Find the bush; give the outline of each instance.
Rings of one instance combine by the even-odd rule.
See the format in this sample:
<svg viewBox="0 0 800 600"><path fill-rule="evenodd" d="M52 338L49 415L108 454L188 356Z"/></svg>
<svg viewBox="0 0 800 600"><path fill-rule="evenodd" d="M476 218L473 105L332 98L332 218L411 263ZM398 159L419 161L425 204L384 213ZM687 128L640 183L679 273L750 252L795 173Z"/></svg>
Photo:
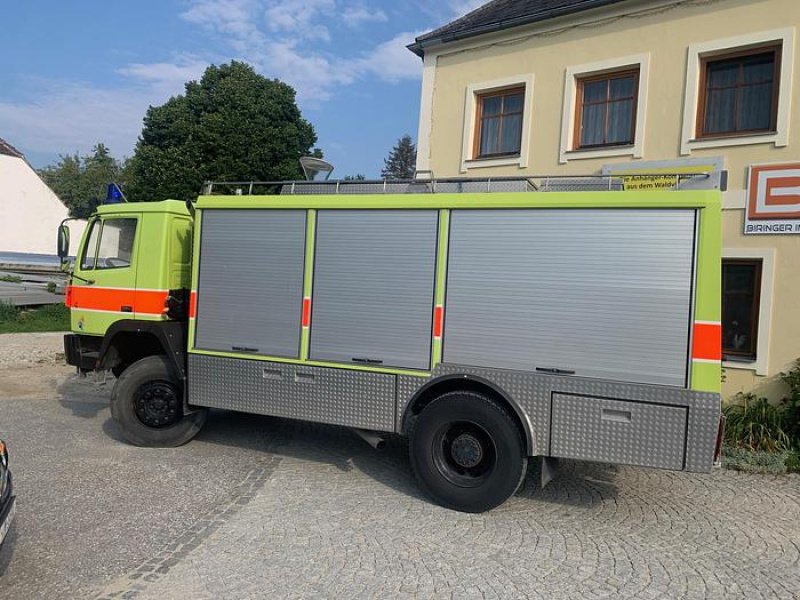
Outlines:
<svg viewBox="0 0 800 600"><path fill-rule="evenodd" d="M790 465L792 454L788 452L781 452L775 453L759 451L754 451L747 449L725 446L722 455L722 464L726 468L745 472L771 474L783 474L791 470Z"/></svg>
<svg viewBox="0 0 800 600"><path fill-rule="evenodd" d="M791 472L800 473L800 450L795 450L787 456L785 463L787 471Z"/></svg>
<svg viewBox="0 0 800 600"><path fill-rule="evenodd" d="M7 321L15 320L20 310L14 305L10 303L4 301L0 301L0 322Z"/></svg>
<svg viewBox="0 0 800 600"><path fill-rule="evenodd" d="M781 380L789 387L790 395L783 399L781 403L784 411L785 429L792 440L794 447L800 450L800 360L798 360L793 368L785 373L781 373Z"/></svg>
<svg viewBox="0 0 800 600"><path fill-rule="evenodd" d="M786 451L791 447L791 440L785 428L786 424L786 412L783 406L772 405L766 398L758 398L751 394L738 394L735 403L726 406L723 410L726 416L725 441L731 447L770 453Z"/></svg>

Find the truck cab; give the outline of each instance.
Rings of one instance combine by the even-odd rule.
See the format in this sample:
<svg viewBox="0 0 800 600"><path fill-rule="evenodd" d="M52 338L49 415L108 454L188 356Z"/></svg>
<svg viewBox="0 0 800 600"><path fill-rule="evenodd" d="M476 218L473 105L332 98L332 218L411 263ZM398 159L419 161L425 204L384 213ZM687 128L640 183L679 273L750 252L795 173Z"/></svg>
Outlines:
<svg viewBox="0 0 800 600"><path fill-rule="evenodd" d="M186 322L191 270L192 217L184 203L173 199L160 202L111 204L100 206L92 216L76 253L74 268L66 293L65 303L71 310L71 334L65 337L65 352L68 363L82 370L111 369L117 376L140 357L166 352L161 339L167 336L163 328L179 330L174 325Z"/></svg>

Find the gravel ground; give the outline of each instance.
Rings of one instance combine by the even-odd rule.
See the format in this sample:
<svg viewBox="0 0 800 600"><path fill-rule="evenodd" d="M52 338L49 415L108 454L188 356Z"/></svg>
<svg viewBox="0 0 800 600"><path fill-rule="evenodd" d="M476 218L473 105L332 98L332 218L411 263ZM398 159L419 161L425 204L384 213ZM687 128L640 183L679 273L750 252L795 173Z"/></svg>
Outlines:
<svg viewBox="0 0 800 600"><path fill-rule="evenodd" d="M63 359L63 342L64 332L47 332L45 333L34 333L0 334L0 369L12 367L17 368L46 363L54 363L58 360Z"/></svg>
<svg viewBox="0 0 800 600"><path fill-rule="evenodd" d="M346 429L214 410L196 440L178 449L141 449L123 443L107 409L112 379L78 378L54 360L61 340L36 335L29 342L23 336L0 336L0 435L9 441L19 502L16 522L0 553L0 598L240 599L245 598L645 598L799 598L800 582L800 477L753 475L720 470L700 475L565 461L558 478L542 491L535 466L516 497L489 514L467 515L442 509L421 496L410 474L405 441L392 437L385 452L378 453ZM42 343L41 353L30 352L31 345ZM16 360L5 356L15 346Z"/></svg>

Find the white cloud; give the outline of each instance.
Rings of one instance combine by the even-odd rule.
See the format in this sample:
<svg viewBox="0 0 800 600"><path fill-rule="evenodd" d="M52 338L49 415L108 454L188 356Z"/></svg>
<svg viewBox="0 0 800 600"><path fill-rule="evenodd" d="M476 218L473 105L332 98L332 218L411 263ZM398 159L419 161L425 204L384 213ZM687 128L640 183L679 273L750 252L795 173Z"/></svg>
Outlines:
<svg viewBox="0 0 800 600"><path fill-rule="evenodd" d="M447 4L454 16L458 17L463 16L479 7L488 3L488 0L448 0Z"/></svg>
<svg viewBox="0 0 800 600"><path fill-rule="evenodd" d="M159 89L175 90L175 94L179 92L187 81L199 79L209 62L189 57L179 58L176 62L142 63L132 63L117 70L119 74L150 84Z"/></svg>
<svg viewBox="0 0 800 600"><path fill-rule="evenodd" d="M215 33L219 41L225 41L245 59L266 75L278 78L294 86L302 103L313 105L328 99L338 86L349 85L360 79L375 77L390 82L419 78L421 74L420 62L404 47L414 39L413 33L401 33L354 57L334 54L324 42L336 43L336 36L352 35L340 28L333 33L329 25L332 20L354 27L370 22L384 22L389 20L383 11L372 8L360 0L196 0L182 17Z"/></svg>
<svg viewBox="0 0 800 600"><path fill-rule="evenodd" d="M142 90L107 90L81 83L46 82L38 92L36 101L0 102L0 129L7 138L28 151L65 154L75 152L86 153L95 143L103 141L115 155L130 154L141 127L141 121L148 104L159 100L151 97Z"/></svg>
<svg viewBox="0 0 800 600"><path fill-rule="evenodd" d="M358 27L363 24L371 22L388 22L388 17L383 10L369 8L365 6L352 6L344 9L341 14L341 20L349 27Z"/></svg>
<svg viewBox="0 0 800 600"><path fill-rule="evenodd" d="M384 81L393 82L409 79L419 78L421 69L419 58L412 54L406 47L420 33L404 32L398 34L392 39L382 43L373 49L357 63L359 71L374 74Z"/></svg>
<svg viewBox="0 0 800 600"><path fill-rule="evenodd" d="M96 142L104 142L116 156L131 154L141 129L142 120L149 106L164 103L169 97L183 92L185 82L199 78L207 65L205 61L182 55L173 61L149 64L133 63L117 70L126 78L126 84L116 88L107 88L87 83L49 80L34 80L29 82L34 100L25 100L0 102L0 129L6 137L30 152L66 154L76 152L87 153Z"/></svg>
<svg viewBox="0 0 800 600"><path fill-rule="evenodd" d="M27 152L48 153L88 152L95 143L102 141L118 156L130 154L140 133L142 120L148 106L161 104L171 96L183 92L185 82L199 78L208 64L225 62L234 57L248 62L264 75L281 79L295 87L305 109L326 101L341 87L371 79L389 82L418 79L421 75L421 63L405 47L417 34L409 32L396 34L366 50L343 56L335 52L336 44L345 36L353 36L353 29L367 24L389 22L386 13L370 5L367 0L189 0L187 8L181 15L184 20L205 30L217 48L227 45L231 52L223 56L176 54L169 60L146 63L130 63L116 69L123 81L115 86L63 80L29 80L30 95L17 100L0 100L0 133Z"/></svg>

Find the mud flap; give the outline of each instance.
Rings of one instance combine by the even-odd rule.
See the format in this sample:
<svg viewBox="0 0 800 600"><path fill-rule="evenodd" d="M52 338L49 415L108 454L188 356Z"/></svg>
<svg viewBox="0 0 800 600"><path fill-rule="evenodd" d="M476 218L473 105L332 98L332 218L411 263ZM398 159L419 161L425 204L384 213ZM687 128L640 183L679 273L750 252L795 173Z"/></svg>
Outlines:
<svg viewBox="0 0 800 600"><path fill-rule="evenodd" d="M550 481L556 477L559 463L559 459L555 457L551 457L541 456L541 487L544 488Z"/></svg>

